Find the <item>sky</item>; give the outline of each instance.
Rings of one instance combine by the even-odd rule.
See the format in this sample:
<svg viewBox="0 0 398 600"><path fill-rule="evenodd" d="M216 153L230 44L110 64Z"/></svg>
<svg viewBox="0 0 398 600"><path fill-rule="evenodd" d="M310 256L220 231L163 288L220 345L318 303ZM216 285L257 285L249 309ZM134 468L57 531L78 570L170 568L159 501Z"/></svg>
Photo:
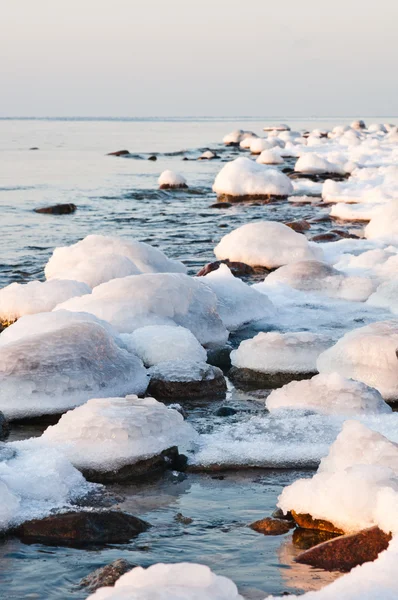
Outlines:
<svg viewBox="0 0 398 600"><path fill-rule="evenodd" d="M398 114L398 36L396 32L398 20L398 0L0 0L0 116L109 116L118 117L179 116L392 116Z"/></svg>

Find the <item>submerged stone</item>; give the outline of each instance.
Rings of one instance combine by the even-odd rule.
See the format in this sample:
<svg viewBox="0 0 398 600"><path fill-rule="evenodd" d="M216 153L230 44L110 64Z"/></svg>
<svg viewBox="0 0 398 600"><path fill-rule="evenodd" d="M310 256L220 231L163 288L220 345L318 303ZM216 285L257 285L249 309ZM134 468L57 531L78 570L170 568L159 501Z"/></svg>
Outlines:
<svg viewBox="0 0 398 600"><path fill-rule="evenodd" d="M278 519L269 517L253 522L250 526L250 528L256 531L265 535L282 535L287 533L296 526L287 520L283 519Z"/></svg>
<svg viewBox="0 0 398 600"><path fill-rule="evenodd" d="M331 540L342 534L338 534L327 531L305 529L298 527L293 532L292 542L294 546L302 550L306 550L318 545L326 541Z"/></svg>
<svg viewBox="0 0 398 600"><path fill-rule="evenodd" d="M130 153L129 151L124 149L125 150L114 151L116 152L111 152L106 155L110 156L122 156L129 155Z"/></svg>
<svg viewBox="0 0 398 600"><path fill-rule="evenodd" d="M42 214L53 214L55 215L70 214L75 212L77 208L75 204L71 203L65 204L57 204L57 205L34 209L34 212Z"/></svg>
<svg viewBox="0 0 398 600"><path fill-rule="evenodd" d="M95 592L98 588L103 587L113 586L121 576L136 566L123 559L117 559L111 563L95 570L89 574L80 581L80 587L86 587L91 592Z"/></svg>
<svg viewBox="0 0 398 600"><path fill-rule="evenodd" d="M331 533L344 534L343 530L337 527L332 523L328 521L320 519L314 519L311 515L307 514L297 513L292 510L292 515L295 521L299 527L306 529L312 529L331 532Z"/></svg>
<svg viewBox="0 0 398 600"><path fill-rule="evenodd" d="M244 390L257 389L273 389L281 387L292 381L298 381L306 379L310 379L318 373L316 371L303 373L304 372L271 372L267 373L253 370L252 369L235 367L233 366L228 373L228 377L234 384L237 387Z"/></svg>
<svg viewBox="0 0 398 600"><path fill-rule="evenodd" d="M286 225L295 231L299 233L301 233L310 229L311 227L310 223L307 221L303 219L304 220L299 220L285 223Z"/></svg>

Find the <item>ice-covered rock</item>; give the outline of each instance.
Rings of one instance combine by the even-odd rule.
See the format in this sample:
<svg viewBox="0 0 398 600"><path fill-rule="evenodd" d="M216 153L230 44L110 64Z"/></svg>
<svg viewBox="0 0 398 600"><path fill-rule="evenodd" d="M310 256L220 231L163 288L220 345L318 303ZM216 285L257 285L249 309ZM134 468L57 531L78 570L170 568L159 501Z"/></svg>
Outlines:
<svg viewBox="0 0 398 600"><path fill-rule="evenodd" d="M215 152L208 150L206 151L204 151L198 158L198 160L211 160L219 157L217 155Z"/></svg>
<svg viewBox="0 0 398 600"><path fill-rule="evenodd" d="M250 143L249 148L251 153L255 155L260 155L263 151L268 150L269 150L275 146L275 143L270 140L262 138L250 138Z"/></svg>
<svg viewBox="0 0 398 600"><path fill-rule="evenodd" d="M73 297L89 294L92 290L85 283L63 279L60 280L54 279L53 280L44 282L36 281L32 281L26 284L20 284L15 282L1 289L0 290L0 323L3 322L11 323L24 315L51 311L56 305Z"/></svg>
<svg viewBox="0 0 398 600"><path fill-rule="evenodd" d="M364 302L375 289L375 284L370 278L358 276L349 276L329 265L323 262L307 260L305 261L298 261L281 267L267 276L265 281L266 285L284 284L303 291L310 291L336 298L352 301Z"/></svg>
<svg viewBox="0 0 398 600"><path fill-rule="evenodd" d="M356 130L360 130L359 131L366 129L366 125L364 121L362 120L356 120L351 123L351 127Z"/></svg>
<svg viewBox="0 0 398 600"><path fill-rule="evenodd" d="M357 380L377 389L382 395L385 400L394 401L398 400L398 359L397 355L398 341L398 321L393 320L373 323L365 327L360 328L346 334L333 346L320 355L317 362L317 366L320 373L328 373L337 372L345 377Z"/></svg>
<svg viewBox="0 0 398 600"><path fill-rule="evenodd" d="M88 312L111 323L121 333L131 333L137 329L149 325L180 325L190 330L202 345L210 347L225 344L228 334L217 311L217 298L213 291L200 279L196 279L180 273L150 273L116 279L95 287L92 294L73 299L58 306L56 310L63 309L76 312Z"/></svg>
<svg viewBox="0 0 398 600"><path fill-rule="evenodd" d="M225 264L221 264L218 269L212 271L204 277L204 281L213 291L216 295L218 300L217 307L218 312L226 328L230 331L234 331L246 324L263 319L268 319L274 314L274 307L265 294L262 294L236 277L233 276L230 270Z"/></svg>
<svg viewBox="0 0 398 600"><path fill-rule="evenodd" d="M273 151L269 149L266 149L261 152L256 161L257 162L261 164L272 165L281 164L285 163L282 157L274 151Z"/></svg>
<svg viewBox="0 0 398 600"><path fill-rule="evenodd" d="M203 397L213 397L224 395L226 391L226 384L224 376L221 370L217 367L210 365L205 362L198 362L187 360L169 360L157 364L149 369L151 380L147 391L157 398L161 399L176 400L186 400Z"/></svg>
<svg viewBox="0 0 398 600"><path fill-rule="evenodd" d="M345 378L335 373L314 376L311 380L294 381L276 390L272 391L266 400L266 408L271 411L282 409L308 409L325 414L335 414L354 415L390 413L392 409L386 404L378 391L360 382Z"/></svg>
<svg viewBox="0 0 398 600"><path fill-rule="evenodd" d="M322 260L322 250L315 245L310 245L304 235L297 233L282 223L271 221L261 221L254 223L248 223L236 229L224 236L214 250L216 257L221 260L225 259L242 262L254 266L261 266L269 268L276 268L294 262L306 260Z"/></svg>
<svg viewBox="0 0 398 600"><path fill-rule="evenodd" d="M277 124L275 125L266 125L263 129L264 131L269 132L274 131L279 132L286 131L290 131L290 127L286 124Z"/></svg>
<svg viewBox="0 0 398 600"><path fill-rule="evenodd" d="M301 173L311 175L322 175L331 174L343 176L347 173L342 166L331 162L325 158L315 153L303 153L295 164L295 171Z"/></svg>
<svg viewBox="0 0 398 600"><path fill-rule="evenodd" d="M239 594L236 585L228 578L216 575L206 566L193 563L186 563L168 564L158 563L147 568L137 567L122 576L116 583L114 587L104 587L99 589L86 600L126 600L130 599L141 600L244 600Z"/></svg>
<svg viewBox="0 0 398 600"><path fill-rule="evenodd" d="M229 146L238 146L244 139L249 138L253 138L258 137L254 132L238 129L224 136L223 140L222 140L225 145Z"/></svg>
<svg viewBox="0 0 398 600"><path fill-rule="evenodd" d="M180 174L170 170L166 170L161 173L158 179L159 189L179 189L188 187L185 178Z"/></svg>
<svg viewBox="0 0 398 600"><path fill-rule="evenodd" d="M394 314L398 314L398 277L389 281L387 281L381 284L372 295L368 298L367 302L369 305L387 308Z"/></svg>
<svg viewBox="0 0 398 600"><path fill-rule="evenodd" d="M45 268L46 279L71 279L84 282L93 287L113 279L141 273L158 273L185 272L186 268L182 263L169 259L159 250L143 242L102 235L90 235L82 240L70 246L56 248L53 253Z"/></svg>
<svg viewBox="0 0 398 600"><path fill-rule="evenodd" d="M391 200L389 203L381 207L377 213L373 215L365 230L365 237L368 239L382 239L383 241L397 245L398 243L398 200Z"/></svg>
<svg viewBox="0 0 398 600"><path fill-rule="evenodd" d="M147 460L174 446L178 446L180 450L190 448L197 438L197 434L191 425L184 421L180 413L151 398L140 399L136 396L128 396L124 398L110 398L90 399L87 403L64 414L56 425L48 427L40 438L43 443L56 447L68 457L72 464L84 473L90 480L119 479L131 477L136 473L142 475L153 469L154 465ZM157 470L162 465L156 463ZM162 461L163 467L167 465Z"/></svg>
<svg viewBox="0 0 398 600"><path fill-rule="evenodd" d="M12 418L30 417L44 414L59 413L76 406L95 396L103 397L145 392L148 382L146 371L141 361L132 353L127 350L123 342L107 323L103 322L89 314L82 314L63 311L23 316L17 322L6 329L0 336L0 408L7 417Z"/></svg>
<svg viewBox="0 0 398 600"><path fill-rule="evenodd" d="M289 178L282 172L258 163L246 157L240 157L226 164L218 174L214 182L213 190L220 197L232 200L247 199L268 199L281 197L282 199L293 193L293 186Z"/></svg>

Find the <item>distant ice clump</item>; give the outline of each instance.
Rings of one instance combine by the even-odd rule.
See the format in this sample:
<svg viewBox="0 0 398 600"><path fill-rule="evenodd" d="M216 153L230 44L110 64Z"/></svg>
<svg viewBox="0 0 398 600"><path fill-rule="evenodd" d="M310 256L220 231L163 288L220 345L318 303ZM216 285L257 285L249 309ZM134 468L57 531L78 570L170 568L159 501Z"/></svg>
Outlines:
<svg viewBox="0 0 398 600"><path fill-rule="evenodd" d="M315 153L303 153L295 164L295 171L306 174L316 175L329 174L344 175L347 173L342 166L331 162Z"/></svg>
<svg viewBox="0 0 398 600"><path fill-rule="evenodd" d="M136 567L118 579L114 587L102 587L86 599L89 600L203 600L244 600L238 592L236 585L228 578L214 574L208 566L192 563L183 563L169 564L157 563L145 569L141 567Z"/></svg>
<svg viewBox="0 0 398 600"><path fill-rule="evenodd" d="M91 291L90 287L84 283L65 279L59 280L55 279L47 282L34 281L24 284L20 284L15 282L1 289L0 290L0 321L12 322L24 315L51 311L56 305L73 297L89 294Z"/></svg>
<svg viewBox="0 0 398 600"><path fill-rule="evenodd" d="M186 268L182 263L169 259L159 250L143 242L102 235L90 235L82 240L70 246L56 248L48 262L45 268L46 279L70 279L85 282L92 288L110 280L116 278L143 273L168 273L175 272L186 273Z"/></svg>
<svg viewBox="0 0 398 600"><path fill-rule="evenodd" d="M164 170L158 178L158 182L160 189L184 188L188 187L185 178L180 174L170 170Z"/></svg>
<svg viewBox="0 0 398 600"><path fill-rule="evenodd" d="M92 294L73 299L57 306L55 310L63 309L76 312L88 312L110 323L119 333L131 333L137 329L149 325L180 325L189 329L202 345L210 347L224 344L228 338L228 333L217 311L217 298L210 288L201 281L181 273L148 273L144 274L115 279L94 288Z"/></svg>
<svg viewBox="0 0 398 600"><path fill-rule="evenodd" d="M398 400L398 360L397 356L398 340L398 320L391 320L373 323L347 333L333 346L320 355L317 362L317 366L320 373L338 372L345 377L357 380L377 389L382 395L385 400Z"/></svg>
<svg viewBox="0 0 398 600"><path fill-rule="evenodd" d="M283 158L278 154L270 149L267 149L262 151L256 161L257 162L261 164L266 164L270 165L279 164L283 164L284 162Z"/></svg>
<svg viewBox="0 0 398 600"><path fill-rule="evenodd" d="M0 410L9 418L31 417L44 414L59 413L76 406L95 396L105 397L130 393L144 393L148 384L147 373L141 361L133 354L127 350L124 344L108 323L101 321L92 315L62 311L22 316L17 322L6 329L0 336Z"/></svg>
<svg viewBox="0 0 398 600"><path fill-rule="evenodd" d="M225 145L239 145L244 139L249 138L253 138L258 137L254 132L238 129L224 136L223 140L222 140Z"/></svg>
<svg viewBox="0 0 398 600"><path fill-rule="evenodd" d="M145 366L150 367L164 361L173 360L181 360L206 361L207 357L207 353L189 329L179 326L159 325L161 326L148 326L136 329L132 334L121 334L121 337L126 344L143 362Z"/></svg>
<svg viewBox="0 0 398 600"><path fill-rule="evenodd" d="M254 266L262 266L268 268L276 268L294 262L306 260L322 260L323 254L321 248L314 245L310 245L304 235L297 233L282 223L271 221L261 221L254 223L248 223L236 229L224 236L214 250L216 257L220 260L228 259L232 261L238 261Z"/></svg>
<svg viewBox="0 0 398 600"><path fill-rule="evenodd" d="M180 413L151 398L141 399L133 395L122 398L99 398L91 399L83 405L64 414L56 425L47 428L39 439L44 443L57 448L66 455L73 465L80 469L93 469L97 471L105 471L116 470L128 464L132 464L159 454L172 446L178 446L180 450L190 447L197 437L197 433L189 423L185 422Z"/></svg>
<svg viewBox="0 0 398 600"><path fill-rule="evenodd" d="M389 413L393 410L386 404L378 391L360 382L347 379L336 373L317 375L310 380L294 381L277 390L273 390L266 400L266 408L271 411L282 409L309 409L325 414L333 414L356 415Z"/></svg>
<svg viewBox="0 0 398 600"><path fill-rule="evenodd" d="M248 285L238 278L234 277L229 269L225 264L221 264L218 269L207 274L204 278L205 283L211 288L216 295L218 300L217 307L218 312L226 328L230 331L234 331L249 323L268 318L274 313L275 309L265 294L262 294Z"/></svg>
<svg viewBox="0 0 398 600"><path fill-rule="evenodd" d="M264 197L286 197L293 193L293 186L289 178L282 172L258 163L246 157L240 157L226 164L218 174L214 182L213 191L220 195L224 195L234 197L253 197L257 196Z"/></svg>
<svg viewBox="0 0 398 600"><path fill-rule="evenodd" d="M331 339L324 335L305 332L280 333L276 332L260 332L254 338L242 341L238 349L231 352L231 362L234 367L245 368L264 373L286 372L293 373L309 373L317 371L316 362L319 355L331 345Z"/></svg>
<svg viewBox="0 0 398 600"><path fill-rule="evenodd" d="M268 285L281 284L285 284L302 291L311 291L332 297L352 301L364 302L375 289L375 285L373 281L367 277L353 276L349 276L342 272L323 262L307 260L305 261L298 261L281 267L267 276L264 282Z"/></svg>

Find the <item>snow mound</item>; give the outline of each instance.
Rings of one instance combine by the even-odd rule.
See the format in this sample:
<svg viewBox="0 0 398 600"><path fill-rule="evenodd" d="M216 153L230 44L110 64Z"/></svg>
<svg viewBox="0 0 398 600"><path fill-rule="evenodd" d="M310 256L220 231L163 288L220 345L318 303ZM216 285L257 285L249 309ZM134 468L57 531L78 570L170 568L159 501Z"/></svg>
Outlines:
<svg viewBox="0 0 398 600"><path fill-rule="evenodd" d="M199 157L199 160L211 160L217 158L217 154L209 150L206 150L208 151L204 151Z"/></svg>
<svg viewBox="0 0 398 600"><path fill-rule="evenodd" d="M266 295L259 292L239 279L233 276L230 270L225 264L221 264L217 270L211 272L204 277L204 281L213 291L216 295L218 300L217 306L217 310L226 328L230 331L234 331L240 328L244 325L262 319L269 319L274 312L274 307Z"/></svg>
<svg viewBox="0 0 398 600"><path fill-rule="evenodd" d="M189 329L178 326L166 326L148 326L136 329L132 334L121 334L122 338L131 349L143 362L145 366L150 367L162 362L169 360L183 360L206 361L207 357L207 353Z"/></svg>
<svg viewBox="0 0 398 600"><path fill-rule="evenodd" d="M347 173L342 166L331 162L315 153L303 153L295 164L295 171L306 174L317 175L329 174L344 175Z"/></svg>
<svg viewBox="0 0 398 600"><path fill-rule="evenodd" d="M184 563L168 564L158 563L147 568L137 567L122 576L116 583L114 587L102 587L86 600L126 600L130 599L139 600L244 600L239 594L236 585L228 578L215 575L208 566L192 563Z"/></svg>
<svg viewBox="0 0 398 600"><path fill-rule="evenodd" d="M99 235L90 235L82 240L70 246L56 248L48 262L45 268L46 279L70 279L87 283L91 288L112 279L141 273L174 272L185 272L186 268L182 263L169 259L159 250L143 242L122 239L115 237Z"/></svg>
<svg viewBox="0 0 398 600"><path fill-rule="evenodd" d="M284 162L283 158L281 158L281 156L275 152L269 149L264 149L260 154L256 161L257 163L264 164L272 165L275 164L283 164Z"/></svg>
<svg viewBox="0 0 398 600"><path fill-rule="evenodd" d="M286 131L290 131L290 127L286 124L278 124L276 125L268 125L263 128L263 130L267 132L274 131L279 132Z"/></svg>
<svg viewBox="0 0 398 600"><path fill-rule="evenodd" d="M251 140L250 141L249 149L252 154L260 155L263 151L268 150L275 146L275 143L270 140L261 138L247 138Z"/></svg>
<svg viewBox="0 0 398 600"><path fill-rule="evenodd" d="M179 273L151 273L115 279L94 288L92 294L73 299L57 306L55 310L64 309L77 312L87 312L109 322L121 333L131 333L137 329L149 325L180 325L190 330L203 346L211 346L223 345L229 336L217 312L217 298L210 288L201 281Z"/></svg>
<svg viewBox="0 0 398 600"><path fill-rule="evenodd" d="M178 411L169 408L152 398L141 399L133 395L122 398L101 398L90 399L87 403L64 414L56 425L48 427L42 435L41 440L45 443L56 447L66 455L75 467L82 469L94 469L98 471L116 470L128 464L132 464L159 454L164 450L174 446L188 448L197 436L192 426L186 422Z"/></svg>
<svg viewBox="0 0 398 600"><path fill-rule="evenodd" d="M161 173L158 179L158 184L161 189L180 188L186 188L187 186L185 178L180 174L170 170L166 170Z"/></svg>
<svg viewBox="0 0 398 600"><path fill-rule="evenodd" d="M273 390L266 400L266 408L271 411L282 409L308 409L327 414L333 414L356 415L389 413L393 410L386 404L378 391L359 382L347 379L336 373L324 375L318 375L309 380L294 381L277 390Z"/></svg>
<svg viewBox="0 0 398 600"><path fill-rule="evenodd" d="M392 313L397 314L398 312L398 279L392 279L391 281L387 281L381 284L373 294L368 298L367 303L370 305L389 309Z"/></svg>
<svg viewBox="0 0 398 600"><path fill-rule="evenodd" d="M33 281L26 284L13 283L1 289L0 290L0 321L6 321L11 322L19 318L24 315L51 311L56 305L73 297L89 294L91 290L85 283L63 279L59 281L55 279L47 282Z"/></svg>
<svg viewBox="0 0 398 600"><path fill-rule="evenodd" d="M330 339L325 335L306 332L288 333L270 332L266 333L262 332L251 339L242 341L238 349L231 352L231 364L238 368L245 368L264 373L286 372L291 373L308 373L317 371L316 362L318 357L331 343Z"/></svg>
<svg viewBox="0 0 398 600"><path fill-rule="evenodd" d="M342 376L357 380L377 389L382 395L385 400L398 400L398 360L397 356L398 340L398 320L392 320L373 323L345 334L337 343L319 356L317 366L320 373L339 372Z"/></svg>
<svg viewBox="0 0 398 600"><path fill-rule="evenodd" d="M249 138L254 138L258 137L254 132L238 129L224 136L223 140L222 140L225 145L239 145L244 139Z"/></svg>
<svg viewBox="0 0 398 600"><path fill-rule="evenodd" d="M0 336L0 409L8 418L17 418L62 412L86 401L91 397L99 396L103 397L145 392L148 382L146 371L139 359L126 349L122 341L107 323L102 322L91 315L60 311L21 317L17 322L6 329Z"/></svg>
<svg viewBox="0 0 398 600"><path fill-rule="evenodd" d="M384 241L397 245L398 243L398 200L393 200L381 207L379 211L372 217L365 229L365 237L368 239L381 239Z"/></svg>
<svg viewBox="0 0 398 600"><path fill-rule="evenodd" d="M293 193L293 186L289 178L282 172L257 163L249 158L244 157L240 157L226 164L218 174L214 182L213 191L220 195L226 195L234 197L252 196L271 197L286 197Z"/></svg>
<svg viewBox="0 0 398 600"><path fill-rule="evenodd" d="M322 250L314 245L310 245L304 235L297 233L282 223L271 221L262 221L254 223L248 223L236 229L224 236L214 250L216 257L221 260L227 259L244 263L254 266L263 266L269 268L276 268L294 262L306 260L321 260L323 255Z"/></svg>

